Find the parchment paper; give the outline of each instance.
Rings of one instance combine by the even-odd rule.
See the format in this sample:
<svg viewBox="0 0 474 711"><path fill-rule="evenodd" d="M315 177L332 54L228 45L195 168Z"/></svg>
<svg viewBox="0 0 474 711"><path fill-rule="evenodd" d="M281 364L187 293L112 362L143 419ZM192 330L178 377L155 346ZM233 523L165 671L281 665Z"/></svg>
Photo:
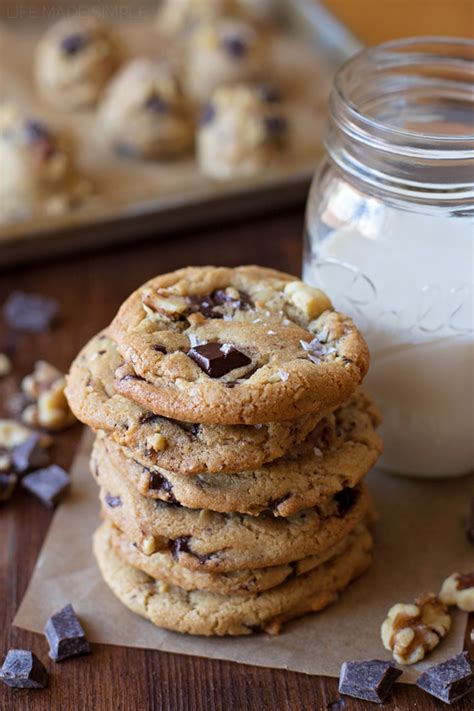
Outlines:
<svg viewBox="0 0 474 711"><path fill-rule="evenodd" d="M474 488L474 476L442 481L418 481L398 478L376 471L371 472L369 482L377 509L375 562L369 573L351 585L335 604L324 611L287 625L279 636L257 635L244 638L215 638L193 637L155 628L152 624L128 611L112 594L101 579L91 551L91 534L99 522L98 488L88 470L92 434L85 433L72 469L73 483L71 494L56 512L28 589L14 621L14 625L41 633L48 617L71 601L85 626L89 640L93 642L148 648L322 675L338 676L341 663L349 659L390 658L380 642L379 629L389 607L396 602L409 601L422 592L438 590L444 578L454 571L466 572L473 567L474 554L464 535L464 520ZM458 611L453 616L453 626L448 636L425 662L406 669L401 681L411 684L423 668L446 659L462 649L467 615Z"/></svg>

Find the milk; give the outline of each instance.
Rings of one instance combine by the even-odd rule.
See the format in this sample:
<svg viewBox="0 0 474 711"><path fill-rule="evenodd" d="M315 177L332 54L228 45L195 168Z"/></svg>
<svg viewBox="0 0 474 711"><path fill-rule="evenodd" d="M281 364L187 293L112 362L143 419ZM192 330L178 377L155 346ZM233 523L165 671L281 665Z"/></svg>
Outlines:
<svg viewBox="0 0 474 711"><path fill-rule="evenodd" d="M382 410L384 421L382 428L385 450L381 463L385 469L402 474L438 477L466 473L474 468L474 325L473 320L474 222L465 216L455 217L438 208L424 214L384 204L376 199L365 200L363 209L358 208L359 194L347 184L329 198L323 214L317 217L309 201L307 213L307 249L303 272L304 281L320 287L330 295L337 309L352 316L366 337L371 351L371 368L365 385Z"/></svg>

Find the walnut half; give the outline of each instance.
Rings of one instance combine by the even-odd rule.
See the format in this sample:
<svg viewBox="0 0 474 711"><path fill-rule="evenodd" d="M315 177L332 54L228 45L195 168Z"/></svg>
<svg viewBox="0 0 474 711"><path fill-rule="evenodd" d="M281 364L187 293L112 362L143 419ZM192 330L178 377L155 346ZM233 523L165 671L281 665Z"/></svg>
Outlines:
<svg viewBox="0 0 474 711"><path fill-rule="evenodd" d="M458 608L467 612L474 612L474 572L464 574L454 573L445 580L443 584L438 598L447 606L456 605Z"/></svg>
<svg viewBox="0 0 474 711"><path fill-rule="evenodd" d="M413 664L422 660L428 652L435 648L450 629L451 620L446 607L434 594L424 594L416 599L414 604L408 604L398 603L389 610L388 615L381 628L382 641L386 649L391 651L395 660L401 664Z"/></svg>

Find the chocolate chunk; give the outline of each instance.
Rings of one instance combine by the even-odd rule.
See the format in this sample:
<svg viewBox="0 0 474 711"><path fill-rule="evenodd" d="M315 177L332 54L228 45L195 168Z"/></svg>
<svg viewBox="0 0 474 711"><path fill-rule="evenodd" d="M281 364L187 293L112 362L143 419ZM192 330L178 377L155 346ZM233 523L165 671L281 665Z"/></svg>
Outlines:
<svg viewBox="0 0 474 711"><path fill-rule="evenodd" d="M433 696L448 704L451 704L469 694L474 692L474 662L470 660L469 656L467 652L463 652L446 661L431 667L420 675L416 681L417 686Z"/></svg>
<svg viewBox="0 0 474 711"><path fill-rule="evenodd" d="M339 699L329 702L328 703L326 707L327 711L340 711L346 707L346 703L344 699L340 698Z"/></svg>
<svg viewBox="0 0 474 711"><path fill-rule="evenodd" d="M16 473L23 474L30 470L45 466L49 460L49 455L41 443L42 437L39 433L34 433L20 444L13 448L11 455L13 467Z"/></svg>
<svg viewBox="0 0 474 711"><path fill-rule="evenodd" d="M246 310L250 308L254 305L249 295L242 291L238 291L238 297L229 295L224 289L218 289L210 294L202 296L191 296L187 298L192 312L198 312L209 318L224 318L225 307L232 310Z"/></svg>
<svg viewBox="0 0 474 711"><path fill-rule="evenodd" d="M61 610L49 618L44 631L50 647L49 657L55 661L60 661L73 656L90 653L90 646L86 638L85 633L79 621L71 604L68 604Z"/></svg>
<svg viewBox="0 0 474 711"><path fill-rule="evenodd" d="M264 121L265 129L268 135L273 138L281 137L285 133L287 129L287 122L285 118L280 116L265 116Z"/></svg>
<svg viewBox="0 0 474 711"><path fill-rule="evenodd" d="M70 484L70 477L62 468L56 465L52 465L46 468L41 469L26 475L22 480L21 485L37 497L48 507L53 508L66 493Z"/></svg>
<svg viewBox="0 0 474 711"><path fill-rule="evenodd" d="M0 502L10 499L17 485L18 479L17 475L13 473L8 473L0 472Z"/></svg>
<svg viewBox="0 0 474 711"><path fill-rule="evenodd" d="M61 42L61 48L62 52L68 56L74 56L80 52L84 48L89 44L89 36L85 33L75 33L65 37Z"/></svg>
<svg viewBox="0 0 474 711"><path fill-rule="evenodd" d="M152 346L152 349L157 352L159 352L163 354L167 354L165 353L167 352L165 347L159 344L156 344Z"/></svg>
<svg viewBox="0 0 474 711"><path fill-rule="evenodd" d="M145 108L152 112L159 113L167 113L169 110L169 104L165 101L157 94L151 94L147 99L145 103Z"/></svg>
<svg viewBox="0 0 474 711"><path fill-rule="evenodd" d="M151 412L147 413L146 413L140 417L139 421L142 425L151 423L159 421L160 417L157 415Z"/></svg>
<svg viewBox="0 0 474 711"><path fill-rule="evenodd" d="M216 114L215 106L211 103L209 101L203 108L201 112L199 122L201 126L209 125L213 120Z"/></svg>
<svg viewBox="0 0 474 711"><path fill-rule="evenodd" d="M229 55L234 58L242 58L247 53L248 47L247 43L241 38L237 36L229 36L223 38L221 42L222 46Z"/></svg>
<svg viewBox="0 0 474 711"><path fill-rule="evenodd" d="M338 516L343 517L350 509L353 505L357 497L357 493L352 487L346 487L333 496L338 505Z"/></svg>
<svg viewBox="0 0 474 711"><path fill-rule="evenodd" d="M183 536L176 539L170 539L169 544L169 548L171 552L174 559L178 561L179 554L185 552L192 553L189 547L189 543L191 536Z"/></svg>
<svg viewBox="0 0 474 711"><path fill-rule="evenodd" d="M402 673L393 663L380 660L369 660L365 661L349 661L342 664L340 672L339 687L339 692L353 697L377 703L383 703L388 696L395 681Z"/></svg>
<svg viewBox="0 0 474 711"><path fill-rule="evenodd" d="M466 531L466 536L468 540L471 544L474 544L474 497L472 497L470 503L470 509Z"/></svg>
<svg viewBox="0 0 474 711"><path fill-rule="evenodd" d="M28 650L10 649L0 670L0 678L9 686L13 688L26 688L33 689L46 687L48 683L48 674L44 666L34 653Z"/></svg>
<svg viewBox="0 0 474 711"><path fill-rule="evenodd" d="M35 294L29 294L19 291L13 291L4 304L3 309L4 317L6 322L12 329L17 330L38 333L45 331L52 325L58 314L58 303L53 299Z"/></svg>
<svg viewBox="0 0 474 711"><path fill-rule="evenodd" d="M474 572L470 572L464 574L462 573L457 575L456 588L458 590L463 590L468 589L474 587Z"/></svg>
<svg viewBox="0 0 474 711"><path fill-rule="evenodd" d="M110 508L114 508L122 506L122 501L120 497L118 496L114 496L109 493L106 493L104 497L105 502Z"/></svg>
<svg viewBox="0 0 474 711"><path fill-rule="evenodd" d="M214 342L197 346L190 349L187 354L210 378L218 378L237 368L242 367L251 363L251 359L247 356L229 344L221 344Z"/></svg>
<svg viewBox="0 0 474 711"><path fill-rule="evenodd" d="M171 499L175 500L172 494L172 486L168 479L158 472L151 472L149 476L149 489L155 491L161 490L171 495Z"/></svg>
<svg viewBox="0 0 474 711"><path fill-rule="evenodd" d="M279 90L275 86L268 84L261 84L257 87L260 95L263 101L267 103L278 103L281 99L281 94Z"/></svg>

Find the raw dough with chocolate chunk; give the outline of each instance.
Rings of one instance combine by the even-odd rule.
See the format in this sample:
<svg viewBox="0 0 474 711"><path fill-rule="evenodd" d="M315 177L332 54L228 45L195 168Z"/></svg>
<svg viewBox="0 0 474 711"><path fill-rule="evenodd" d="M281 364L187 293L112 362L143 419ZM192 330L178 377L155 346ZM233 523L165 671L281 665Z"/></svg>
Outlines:
<svg viewBox="0 0 474 711"><path fill-rule="evenodd" d="M274 93L267 93L262 86L237 85L221 87L214 92L202 112L197 138L198 163L201 171L209 177L219 179L230 179L258 174L281 160L282 150L288 141L289 125L283 109L279 102L269 99Z"/></svg>
<svg viewBox="0 0 474 711"><path fill-rule="evenodd" d="M60 20L49 28L41 39L36 51L35 68L37 86L42 95L61 110L73 110L94 107L101 95L105 84L122 61L124 53L119 40L109 28L95 16L82 14L68 17Z"/></svg>
<svg viewBox="0 0 474 711"><path fill-rule="evenodd" d="M106 521L103 526L108 532L113 547L118 556L131 565L154 578L170 585L176 585L185 590L198 590L245 597L273 588L291 578L307 573L335 556L340 554L358 537L364 532L369 546L371 539L364 523L356 527L351 533L338 543L319 554L281 565L247 570L240 570L223 573L212 573L190 570L179 564L169 550L158 551L150 555L145 554L125 537L121 531Z"/></svg>
<svg viewBox="0 0 474 711"><path fill-rule="evenodd" d="M101 133L117 152L132 157L153 159L180 155L191 147L193 140L193 124L190 110L175 72L168 64L143 58L136 58L122 68L107 87L104 98L99 108L98 120Z"/></svg>
<svg viewBox="0 0 474 711"><path fill-rule="evenodd" d="M185 476L205 472L229 472L258 467L281 456L295 447L312 431L319 419L319 414L311 413L289 422L277 422L251 426L194 425L157 416L116 392L114 388L114 373L122 361L112 340L104 332L93 338L84 348L71 366L66 392L71 407L78 419L96 430L103 430L115 442L129 448L133 453L133 457L149 468L157 466L168 471L172 470Z"/></svg>
<svg viewBox="0 0 474 711"><path fill-rule="evenodd" d="M189 95L199 103L208 100L216 89L260 78L266 74L267 47L266 38L256 27L241 21L232 19L225 19L200 25L192 35L187 50L186 85Z"/></svg>
<svg viewBox="0 0 474 711"><path fill-rule="evenodd" d="M287 274L255 266L237 268L191 267L157 277L144 284L125 301L111 325L110 333L126 363L115 371L115 389L158 415L191 422L213 424L255 424L271 421L284 421L311 413L321 416L348 400L362 380L368 368L369 357L365 341L349 318L333 310L330 300L323 292ZM208 359L211 367L195 361L196 348L211 343L220 344L219 352ZM221 366L225 351L233 354L228 372ZM220 361L218 372L212 367L216 360Z"/></svg>
<svg viewBox="0 0 474 711"><path fill-rule="evenodd" d="M369 498L366 489L362 484L353 489L345 490L342 499L338 494L322 499L316 507L303 510L289 518L275 517L270 513L256 516L188 509L178 505L149 499L140 495L128 479L106 458L95 463L94 473L101 488L100 497L104 517L118 527L130 541L140 547L143 552L150 554L157 550L170 549L181 565L190 569L216 572L273 566L317 554L341 540L363 519L369 514Z"/></svg>
<svg viewBox="0 0 474 711"><path fill-rule="evenodd" d="M199 474L191 476L174 473L162 468L145 466L138 461L131 450L119 446L109 437L99 436L94 447L92 458L94 470L96 462L107 457L133 484L142 495L195 509L208 509L221 512L234 512L256 515L266 510L276 516L289 516L304 508L315 506L322 498L356 485L375 463L382 449L381 440L375 430L380 418L369 397L359 393L347 404L320 422L305 442L295 447L285 456L258 469L253 469L232 474Z"/></svg>
<svg viewBox="0 0 474 711"><path fill-rule="evenodd" d="M80 204L87 196L91 189L90 183L80 176L76 164L75 146L71 138L64 132L57 131L37 117L28 115L13 104L4 103L0 105L0 164L2 168L2 178L0 182L0 223L20 219L28 219L41 214L56 214L64 212Z"/></svg>
<svg viewBox="0 0 474 711"><path fill-rule="evenodd" d="M283 623L313 611L321 610L337 598L337 594L369 567L371 560L370 550L373 543L363 530L342 553L313 570L289 580L272 589L243 598L237 595L228 596L202 591L186 591L182 588L161 583L126 563L114 550L107 527L100 527L94 537L94 552L105 581L117 597L132 611L149 619L158 626L185 633L207 635L246 635L262 630L273 633L278 633Z"/></svg>

